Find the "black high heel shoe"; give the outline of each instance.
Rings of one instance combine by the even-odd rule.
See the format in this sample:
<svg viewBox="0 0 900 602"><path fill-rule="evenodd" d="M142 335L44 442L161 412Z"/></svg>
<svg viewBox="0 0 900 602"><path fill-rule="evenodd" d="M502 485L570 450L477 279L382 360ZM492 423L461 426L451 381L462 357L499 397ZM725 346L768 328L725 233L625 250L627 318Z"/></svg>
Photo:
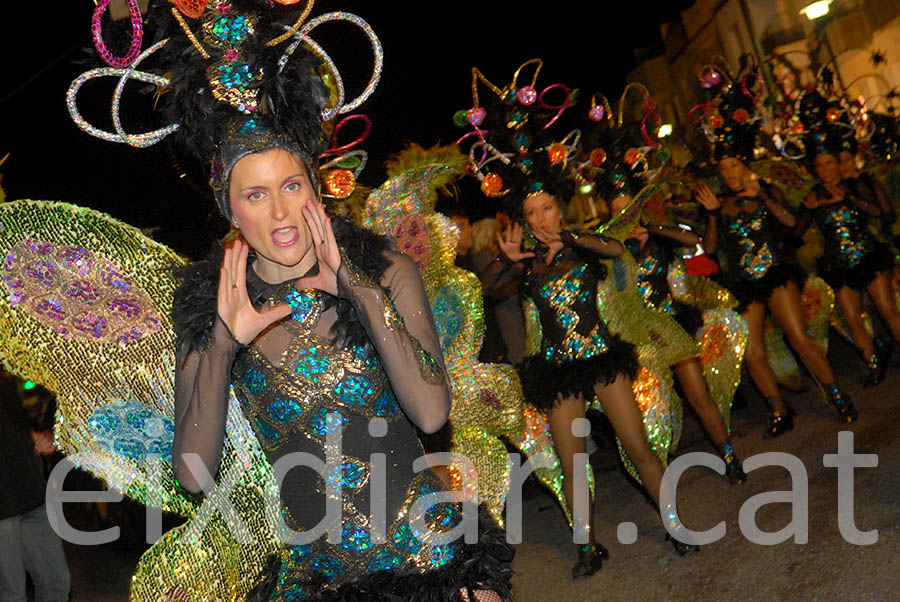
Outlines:
<svg viewBox="0 0 900 602"><path fill-rule="evenodd" d="M857 419L858 413L848 395L841 392L835 384L826 386L826 392L829 402L836 407L840 418L843 422L852 423Z"/></svg>
<svg viewBox="0 0 900 602"><path fill-rule="evenodd" d="M666 531L665 539L671 542L674 549L679 556L683 556L689 552L695 552L699 551L699 545L686 543L679 539L679 535L685 531L685 527L680 523L674 504L666 506L661 515L661 519L666 527Z"/></svg>
<svg viewBox="0 0 900 602"><path fill-rule="evenodd" d="M590 576L597 572L601 569L603 560L609 558L608 550L598 543L577 546L577 559L572 568L572 575L573 579Z"/></svg>
<svg viewBox="0 0 900 602"><path fill-rule="evenodd" d="M747 480L747 476L743 469L740 461L734 453L734 449L729 436L721 446L717 446L720 456L726 464L726 475L731 485L741 484Z"/></svg>
<svg viewBox="0 0 900 602"><path fill-rule="evenodd" d="M691 552L699 552L699 546L694 544L688 544L678 540L667 533L665 537L666 540L670 541L674 549L679 556L683 556Z"/></svg>
<svg viewBox="0 0 900 602"><path fill-rule="evenodd" d="M766 398L766 402L771 410L769 425L767 429L766 434L771 437L777 437L784 433L793 429L793 418L794 412L788 407L786 412L774 409L776 402L775 398Z"/></svg>
<svg viewBox="0 0 900 602"><path fill-rule="evenodd" d="M880 338L876 338L874 341L875 348L872 356L867 362L867 368L864 380L864 386L868 387L880 384L883 380L885 376L893 350L893 344L887 344Z"/></svg>

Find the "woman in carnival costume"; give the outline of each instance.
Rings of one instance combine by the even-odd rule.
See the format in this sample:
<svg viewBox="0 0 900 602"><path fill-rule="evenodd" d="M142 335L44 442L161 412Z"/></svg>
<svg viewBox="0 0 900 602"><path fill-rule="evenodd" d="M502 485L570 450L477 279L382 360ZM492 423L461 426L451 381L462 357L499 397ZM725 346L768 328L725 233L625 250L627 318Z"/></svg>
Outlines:
<svg viewBox="0 0 900 602"><path fill-rule="evenodd" d="M714 446L726 464L726 476L733 485L743 482L746 476L734 451L726 419L740 375L740 365L746 341L746 328L734 311L722 309L731 315L710 315L720 325L704 328L704 317L696 305L701 298L688 295L684 264L675 262L674 247L694 246L700 241L698 236L682 229L655 224L641 225L643 210L648 203L661 200L651 175L650 163L659 146L649 133L655 113L647 89L639 84L630 84L620 98L617 119L602 95L594 95L582 143L585 160L578 168L579 176L592 184L595 193L608 202L616 219L603 232L621 241L634 257L626 256L608 261L611 273L634 276L627 287L611 286L603 316L622 337L636 344L628 334L652 330L661 334L646 345L638 345L642 353L660 356L659 372L671 369ZM622 124L622 114L627 94L632 87L641 90L645 99L645 113L641 124ZM727 293L708 281L706 296L717 300L716 308L729 301ZM720 353L704 354L698 344L713 336L719 337ZM712 370L706 370L701 356L711 363L722 361ZM679 289L681 300L674 299L669 280ZM708 381L716 383L716 396L711 395Z"/></svg>
<svg viewBox="0 0 900 602"><path fill-rule="evenodd" d="M165 591L175 599L284 600L510 600L511 549L489 514L444 492L438 477L416 460L423 454L414 426L428 433L440 429L450 410L450 389L428 302L416 265L382 238L328 213L320 202L321 164L333 167L322 123L359 106L377 84L382 59L380 44L366 23L352 14L332 13L307 21L313 3L301 10L286 2L180 0L156 6L153 21L171 36L138 56L143 28L136 2L130 2L134 39L131 55L119 60L102 47L102 1L95 14L95 40L111 67L86 72L69 90L69 109L82 129L109 140L145 147L177 130L188 152L212 165L210 181L219 210L237 233L229 245L216 244L209 258L181 269L177 291L167 270L185 262L122 224L82 209L30 202L8 208L3 240L29 231L61 242L17 241L6 267L8 273L33 254L47 256L45 274L81 274L77 287L59 276L40 280L89 300L105 294L116 321L102 317L106 302L71 328L42 326L47 315L26 273L7 285L14 294L8 302L28 319L2 323L4 332L29 327L37 338L55 336L90 348L92 336L78 335L90 323L97 338L116 327L118 349L69 353L68 357L109 358L96 395L74 379L86 366L66 366L45 375L59 392L67 426L58 433L74 451L88 450L83 463L101 475L117 475L116 487L145 502L179 511L193 519L165 535L143 558L131 588L134 599L158 600ZM177 123L148 134L126 135L112 106L116 134L93 128L79 116L74 96L86 80L109 75L168 87L168 116ZM308 35L318 24L331 20L352 21L369 35L376 57L376 70L363 96L347 104L334 63ZM4 347L4 360L25 373L36 371L44 344L32 351ZM161 48L164 77L135 70L137 63ZM129 330L121 321L167 305L173 317L151 315ZM196 524L200 508L217 503L230 510ZM300 452L321 463L315 471L291 462ZM138 453L138 442L152 432L153 457ZM341 189L352 172L326 179L328 190ZM116 438L126 422L138 432L124 443ZM71 246L72 236L101 251ZM61 305L50 319L63 320L68 312Z"/></svg>
<svg viewBox="0 0 900 602"><path fill-rule="evenodd" d="M886 358L879 351L863 320L861 293L867 291L896 341L900 341L900 312L891 292L890 276L893 265L893 254L887 244L879 242L869 226L869 219L881 216L883 210L874 189L857 180L842 178L839 157L848 140L854 136L856 130L849 123L842 123L842 111L838 102L830 102L817 91L810 91L800 100L799 118L805 129L804 140L805 161L816 178L816 184L803 201L803 211L797 229L801 233L814 222L824 239L823 254L818 263L818 274L834 289L837 303L846 321L851 339L859 349L867 363L866 384L873 385L882 381L887 367Z"/></svg>
<svg viewBox="0 0 900 602"><path fill-rule="evenodd" d="M800 290L801 272L792 263L787 250L777 235L776 223L792 229L796 224L795 216L785 207L781 190L755 176L748 166L754 154L759 127L754 98L745 86L746 79L730 84L719 73L714 85L724 87L715 106L707 105L702 124L713 146L713 155L725 185L717 194L702 184L694 193L708 214L704 244L709 254L721 250L728 267L722 282L739 301L738 310L750 329L745 359L752 379L770 407L771 415L768 434L776 437L793 427L793 413L782 399L774 373L768 361L764 336L764 324L767 310L771 312L787 336L789 342L824 389L828 400L836 409L841 420L849 423L856 419L857 412L849 398L838 389L833 371L822 349L806 331L801 308Z"/></svg>
<svg viewBox="0 0 900 602"><path fill-rule="evenodd" d="M574 182L564 166L572 148L552 141L544 128L555 120L539 110L547 107L543 96L561 85L550 86L539 96L533 85L518 88L516 80L523 67L537 62L535 81L542 62L536 59L521 65L511 84L501 90L489 82L477 69L473 69L473 106L464 117L475 129L462 138L475 138L469 154L472 170L480 180L483 194L502 201L504 211L516 221L498 241L503 253L485 280L490 283L520 281L537 308L543 335L539 354L526 358L518 370L527 402L546 413L555 449L562 463L566 498L574 516L577 460L585 457L586 403L598 396L625 450L651 498L658 506L664 466L648 443L640 410L631 387L639 368L634 346L611 334L597 311L597 285L606 275L600 259L622 255L623 245L604 237L562 230L565 203L574 193ZM607 552L597 540L592 514L587 524L576 525L576 535L590 539L577 547L577 559L572 571L573 577L591 575L600 569ZM659 509L676 551L681 555L697 547L688 543L673 503ZM539 243L532 252L522 248L522 227L517 220L525 221ZM487 107L480 107L476 88L480 80L495 94Z"/></svg>

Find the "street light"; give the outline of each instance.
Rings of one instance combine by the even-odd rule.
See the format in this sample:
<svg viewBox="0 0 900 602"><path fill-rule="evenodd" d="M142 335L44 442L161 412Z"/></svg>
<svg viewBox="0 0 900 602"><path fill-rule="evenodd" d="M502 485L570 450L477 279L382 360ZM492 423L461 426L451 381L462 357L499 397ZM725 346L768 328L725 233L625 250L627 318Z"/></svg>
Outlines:
<svg viewBox="0 0 900 602"><path fill-rule="evenodd" d="M819 0L806 6L800 10L800 14L804 14L809 20L813 21L825 15L829 12L830 5L833 0Z"/></svg>
<svg viewBox="0 0 900 602"><path fill-rule="evenodd" d="M836 56L833 50L825 27L827 20L816 21L829 13L831 4L834 0L818 0L806 6L799 11L800 14L804 14L809 20L814 22L816 31L824 42L828 50L831 57L830 62L834 62L834 70L844 96L848 95L840 72Z"/></svg>

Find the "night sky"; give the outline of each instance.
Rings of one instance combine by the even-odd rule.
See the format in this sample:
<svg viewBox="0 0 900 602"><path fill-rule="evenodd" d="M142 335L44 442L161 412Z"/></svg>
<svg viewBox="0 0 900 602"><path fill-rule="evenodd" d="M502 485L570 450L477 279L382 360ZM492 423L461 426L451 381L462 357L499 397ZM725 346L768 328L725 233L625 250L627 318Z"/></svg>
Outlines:
<svg viewBox="0 0 900 602"><path fill-rule="evenodd" d="M359 109L373 120L373 132L363 146L369 153L369 165L359 179L372 187L384 180L383 160L409 140L425 145L452 142L462 133L451 124L454 111L471 107L471 67L476 66L499 87L510 82L516 66L533 57L545 60L538 87L558 82L582 89L581 105L588 106L590 93L600 90L612 99L621 92L626 74L634 67L633 49L659 43L658 23L678 19L679 11L692 3L688 0L668 2L555 2L537 4L520 2L427 3L319 0L312 15L339 10L357 13L373 27L384 46L385 64L382 80L372 97ZM0 92L3 126L0 132L0 155L12 154L1 170L8 199L28 198L66 201L95 208L141 228L157 227L153 237L190 256L202 255L223 227L204 182L192 183L178 177L172 146L164 142L146 150L101 141L79 131L69 118L64 97L70 82L82 72L100 65L90 42L90 21L94 4L89 0L56 0L51 3L29 3L27 10L35 13L29 21L13 19L10 6L0 12L4 71ZM371 72L371 55L366 37L346 23L325 24L313 35L333 57L344 78L350 97L361 91ZM123 120L127 131L145 131L163 125L152 109L152 96L136 92L143 86L136 82L124 99ZM79 97L79 107L99 127L110 130L108 114L114 80L87 83Z"/></svg>

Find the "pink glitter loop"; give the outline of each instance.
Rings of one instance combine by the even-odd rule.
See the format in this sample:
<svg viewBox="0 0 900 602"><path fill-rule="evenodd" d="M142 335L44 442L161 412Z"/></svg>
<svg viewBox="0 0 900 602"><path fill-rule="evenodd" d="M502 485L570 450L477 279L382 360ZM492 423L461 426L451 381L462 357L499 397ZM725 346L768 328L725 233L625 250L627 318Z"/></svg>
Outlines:
<svg viewBox="0 0 900 602"><path fill-rule="evenodd" d="M547 129L551 125L561 116L564 111L574 105L571 101L571 89L567 86L561 83L555 83L543 89L538 98L538 102L542 108L550 110L559 110L545 125L543 129ZM545 97L553 89L562 89L565 94L565 99L563 103L555 105L550 104L546 102Z"/></svg>
<svg viewBox="0 0 900 602"><path fill-rule="evenodd" d="M101 57L108 65L117 68L125 68L134 62L140 51L143 35L143 20L137 0L127 0L132 30L132 39L130 48L126 55L120 58L113 56L106 47L102 37L102 17L108 5L111 0L98 0L92 19L92 33L94 46Z"/></svg>
<svg viewBox="0 0 900 602"><path fill-rule="evenodd" d="M339 153L350 149L363 142L370 134L372 126L371 120L365 114L355 114L344 118L336 125L331 138L331 146L324 152L329 153ZM352 142L341 146L336 146L338 142L338 135L341 129L344 125L353 120L362 120L365 124L363 133Z"/></svg>

